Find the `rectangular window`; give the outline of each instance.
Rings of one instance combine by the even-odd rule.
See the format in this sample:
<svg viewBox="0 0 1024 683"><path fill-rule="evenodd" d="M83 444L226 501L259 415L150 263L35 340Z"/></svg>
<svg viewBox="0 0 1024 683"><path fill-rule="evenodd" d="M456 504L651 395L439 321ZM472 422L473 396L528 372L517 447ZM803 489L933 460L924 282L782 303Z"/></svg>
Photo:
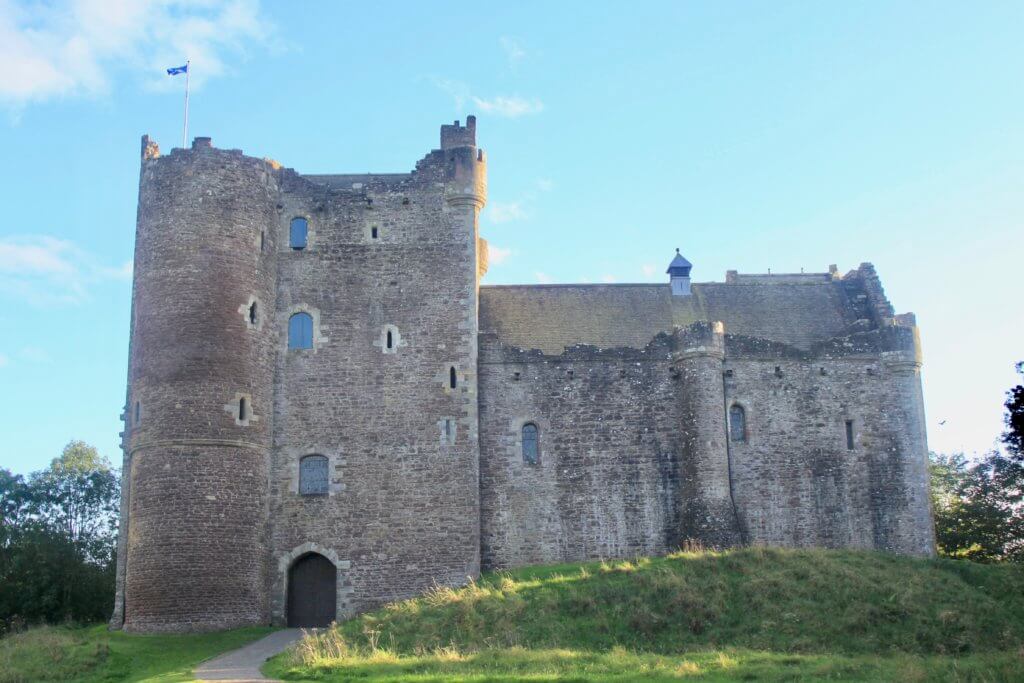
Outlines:
<svg viewBox="0 0 1024 683"><path fill-rule="evenodd" d="M327 495L329 482L328 470L329 462L327 457L316 455L303 457L300 461L299 482L299 494L304 495Z"/></svg>
<svg viewBox="0 0 1024 683"><path fill-rule="evenodd" d="M853 420L846 420L845 423L846 445L848 450L854 450L854 435Z"/></svg>
<svg viewBox="0 0 1024 683"><path fill-rule="evenodd" d="M300 250L305 249L307 245L308 226L308 222L305 218L297 217L290 222L289 243L290 247L294 250Z"/></svg>

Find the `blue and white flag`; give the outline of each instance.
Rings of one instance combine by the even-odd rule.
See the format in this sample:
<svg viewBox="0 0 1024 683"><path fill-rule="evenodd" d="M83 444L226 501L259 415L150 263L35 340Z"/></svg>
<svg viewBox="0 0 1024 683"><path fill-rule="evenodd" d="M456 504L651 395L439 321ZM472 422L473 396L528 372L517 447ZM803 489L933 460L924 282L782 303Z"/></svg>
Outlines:
<svg viewBox="0 0 1024 683"><path fill-rule="evenodd" d="M188 64L178 67L174 67L166 69L168 75L172 76L177 75L183 73L187 73L188 69Z"/></svg>

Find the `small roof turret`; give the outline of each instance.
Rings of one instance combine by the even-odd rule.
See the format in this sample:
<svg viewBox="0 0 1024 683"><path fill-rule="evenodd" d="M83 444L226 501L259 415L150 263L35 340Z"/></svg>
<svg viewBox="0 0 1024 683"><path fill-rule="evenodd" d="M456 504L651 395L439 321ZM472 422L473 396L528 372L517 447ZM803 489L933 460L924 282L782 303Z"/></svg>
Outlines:
<svg viewBox="0 0 1024 683"><path fill-rule="evenodd" d="M688 260L679 253L679 248L676 248L676 253L666 272L672 276L688 277L689 276L692 265Z"/></svg>

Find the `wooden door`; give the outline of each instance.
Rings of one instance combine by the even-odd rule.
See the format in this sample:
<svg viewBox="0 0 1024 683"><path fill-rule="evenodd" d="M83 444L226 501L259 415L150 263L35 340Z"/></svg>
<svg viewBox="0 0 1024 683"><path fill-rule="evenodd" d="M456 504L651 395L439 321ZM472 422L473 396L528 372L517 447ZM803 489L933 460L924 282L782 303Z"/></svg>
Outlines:
<svg viewBox="0 0 1024 683"><path fill-rule="evenodd" d="M325 627L336 619L336 593L337 573L334 565L322 555L310 553L295 561L289 571L288 582L287 619L288 627Z"/></svg>

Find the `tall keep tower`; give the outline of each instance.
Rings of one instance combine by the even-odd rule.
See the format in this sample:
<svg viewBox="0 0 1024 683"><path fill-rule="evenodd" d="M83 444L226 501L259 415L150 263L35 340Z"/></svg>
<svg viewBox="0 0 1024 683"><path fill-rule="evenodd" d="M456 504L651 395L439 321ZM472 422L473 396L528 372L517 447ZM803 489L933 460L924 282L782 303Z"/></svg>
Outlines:
<svg viewBox="0 0 1024 683"><path fill-rule="evenodd" d="M128 388L125 418L122 527L114 624L141 631L209 630L268 621L264 571L267 468L271 445L273 338L266 306L274 301L275 271L270 259L278 184L275 171L267 162L212 148L209 138L197 138L191 150L176 150L164 158L147 136L143 138L134 274Z"/></svg>
<svg viewBox="0 0 1024 683"><path fill-rule="evenodd" d="M325 622L440 584L458 584L479 573L479 454L477 400L478 284L486 259L477 219L486 199L486 161L475 140L475 118L441 128L441 144L406 174L304 175L234 150L217 150L206 137L161 158L157 145L144 136L137 226L117 591L112 625L135 631L213 630L248 624ZM301 478L313 466L322 484L311 488Z"/></svg>

